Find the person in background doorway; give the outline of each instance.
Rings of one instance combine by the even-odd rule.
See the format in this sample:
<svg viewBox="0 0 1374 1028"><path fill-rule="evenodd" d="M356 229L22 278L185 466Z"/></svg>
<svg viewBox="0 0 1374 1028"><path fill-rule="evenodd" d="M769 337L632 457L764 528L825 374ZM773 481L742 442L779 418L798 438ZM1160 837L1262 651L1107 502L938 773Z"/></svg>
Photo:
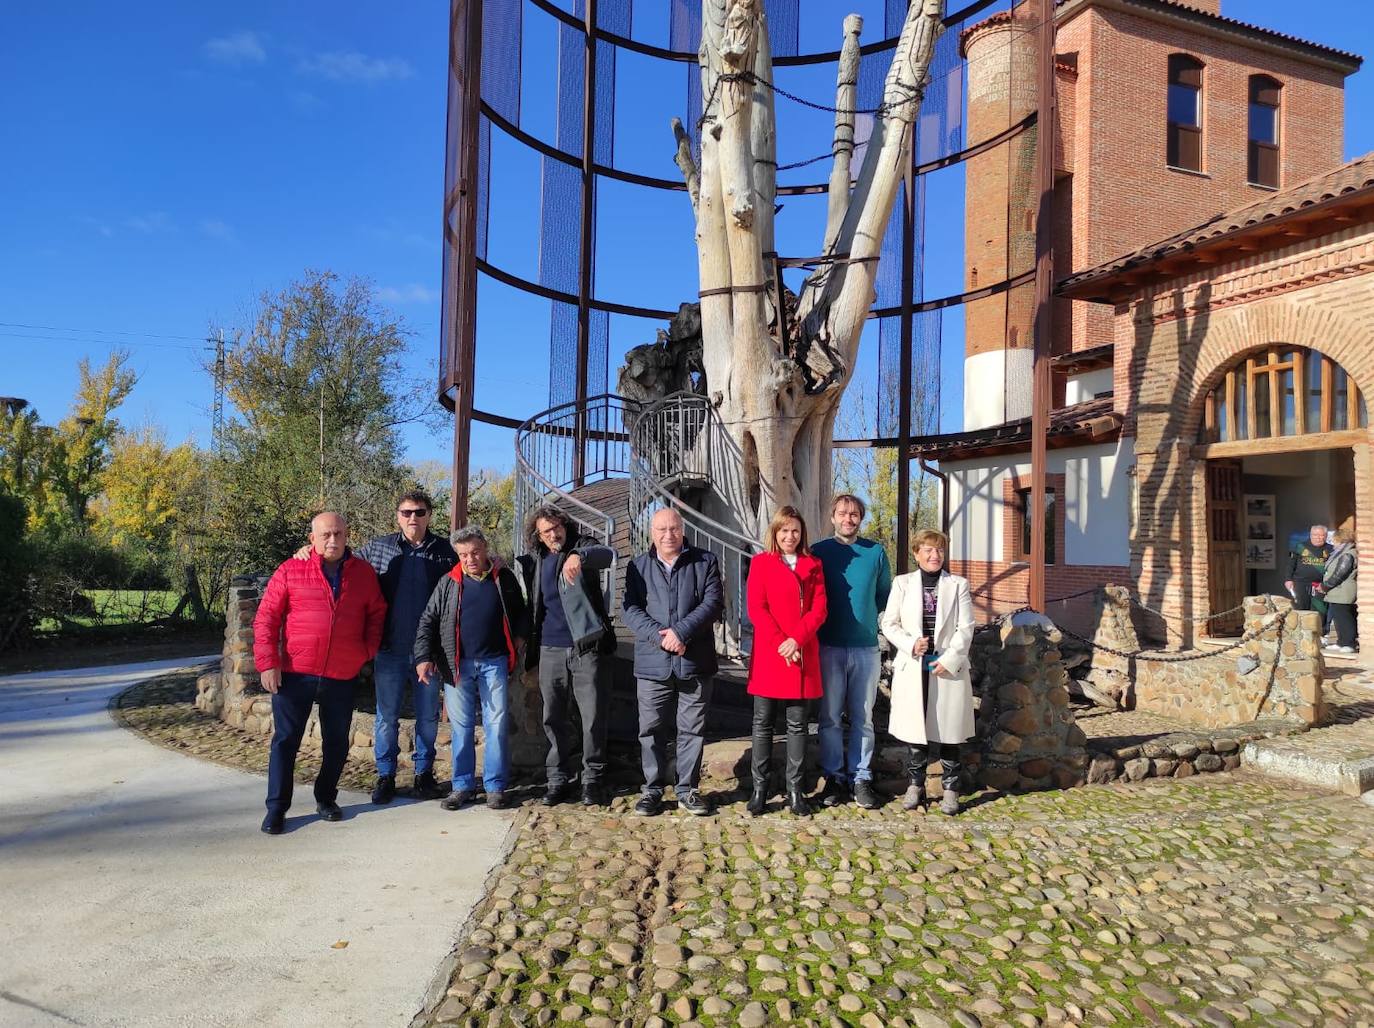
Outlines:
<svg viewBox="0 0 1374 1028"><path fill-rule="evenodd" d="M1312 585L1322 581L1326 564L1332 549L1327 540L1328 529L1324 524L1311 525L1308 542L1301 543L1291 552L1287 579L1284 584L1294 601L1295 608L1301 610L1318 609L1325 613L1324 607L1313 607Z"/></svg>
<svg viewBox="0 0 1374 1028"><path fill-rule="evenodd" d="M919 570L896 577L880 625L882 633L895 648L889 729L892 735L910 745L909 786L902 805L911 811L924 805L927 768L934 749L941 759L943 797L940 810L950 816L958 813L963 744L975 734L969 657L975 624L968 581L944 569L948 543L945 534L929 529L918 532L912 546Z"/></svg>
<svg viewBox="0 0 1374 1028"><path fill-rule="evenodd" d="M1333 547L1325 565L1325 571L1320 587L1322 596L1329 608L1336 632L1336 643L1323 647L1328 653L1351 654L1357 651L1358 644L1355 609L1358 558L1353 532L1347 529L1338 529L1330 533L1329 540Z"/></svg>
<svg viewBox="0 0 1374 1028"><path fill-rule="evenodd" d="M822 674L817 634L827 615L824 575L820 562L810 554L804 521L796 507L784 506L774 515L767 532L766 549L751 560L746 590L748 614L755 630L746 690L753 696L752 750L752 795L747 808L752 816L763 814L769 792L774 718L778 704L785 708L787 726L786 791L788 808L798 817L812 814L802 783L808 720L808 701L822 696Z"/></svg>

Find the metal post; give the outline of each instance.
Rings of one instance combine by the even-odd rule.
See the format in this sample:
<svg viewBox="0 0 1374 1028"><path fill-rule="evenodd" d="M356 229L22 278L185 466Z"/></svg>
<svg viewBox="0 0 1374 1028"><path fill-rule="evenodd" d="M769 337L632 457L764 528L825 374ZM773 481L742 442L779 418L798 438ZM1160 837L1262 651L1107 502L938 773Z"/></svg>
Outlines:
<svg viewBox="0 0 1374 1028"><path fill-rule="evenodd" d="M445 196L444 239L450 253L453 305L449 323L442 327L447 337L449 375L454 387L454 429L450 518L453 527L467 522L471 430L474 392L477 275L476 258L482 7L480 0L451 0L449 68L459 94L457 150L448 157L458 162L457 197ZM457 206L457 227L450 232L449 204ZM447 134L452 146L456 126L449 125Z"/></svg>
<svg viewBox="0 0 1374 1028"><path fill-rule="evenodd" d="M1034 334L1031 445L1031 557L1027 604L1034 610L1044 613L1046 605L1045 503L1047 464L1046 438L1049 425L1051 397L1050 359L1053 325L1053 223L1055 112L1055 47L1054 0L1042 0L1039 6L1041 21L1038 34L1038 94L1036 183L1038 192L1038 207L1036 227L1036 318Z"/></svg>
<svg viewBox="0 0 1374 1028"><path fill-rule="evenodd" d="M595 175L593 170L595 139L596 44L597 0L585 0L584 25L584 87L582 175L578 307L576 394L576 425L574 435L574 486L581 487L585 480L585 448L587 436L587 412L585 408L588 394L590 337L590 299L592 287Z"/></svg>
<svg viewBox="0 0 1374 1028"><path fill-rule="evenodd" d="M904 179L903 235L902 246L902 303L900 333L898 440L897 445L897 508L896 547L897 574L908 572L910 565L910 458L912 370L914 269L915 251L915 184L916 142L913 128L910 158Z"/></svg>

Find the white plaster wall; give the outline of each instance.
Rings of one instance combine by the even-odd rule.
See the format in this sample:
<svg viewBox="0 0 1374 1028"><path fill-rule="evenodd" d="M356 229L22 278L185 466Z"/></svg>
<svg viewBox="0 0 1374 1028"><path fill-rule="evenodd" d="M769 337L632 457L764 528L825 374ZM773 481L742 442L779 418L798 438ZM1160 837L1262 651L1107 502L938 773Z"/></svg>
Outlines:
<svg viewBox="0 0 1374 1028"><path fill-rule="evenodd" d="M1134 461L1133 450L1124 441L1048 452L1047 473L1065 475L1065 562L1069 565L1129 565L1129 471ZM1028 481L1031 467L1023 454L978 460L941 463L941 470L949 474L951 558L961 560L998 561L1006 559L1003 535L1004 481L1012 471Z"/></svg>
<svg viewBox="0 0 1374 1028"><path fill-rule="evenodd" d="M1113 369L1103 368L1073 376L1067 379L1065 393L1065 405L1072 405L1093 400L1097 394L1111 392L1113 388Z"/></svg>
<svg viewBox="0 0 1374 1028"><path fill-rule="evenodd" d="M989 350L966 358L964 368L964 431L975 430L1031 416L1033 352L1029 349Z"/></svg>

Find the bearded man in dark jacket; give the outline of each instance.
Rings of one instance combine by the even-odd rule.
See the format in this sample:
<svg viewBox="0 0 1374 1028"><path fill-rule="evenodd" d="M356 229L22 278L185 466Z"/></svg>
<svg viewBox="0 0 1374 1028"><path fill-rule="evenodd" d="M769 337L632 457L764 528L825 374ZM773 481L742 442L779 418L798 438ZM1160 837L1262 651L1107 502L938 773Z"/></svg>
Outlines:
<svg viewBox="0 0 1374 1028"><path fill-rule="evenodd" d="M617 642L606 609L598 573L613 566L615 551L590 539L579 538L571 521L555 507L544 505L531 512L525 527L528 552L518 558L532 625L526 667L538 667L545 733L550 747L546 760L547 785L542 804L553 807L567 799L573 772L570 703L575 701L582 725L582 803L588 806L609 806L609 792L602 782L606 768L606 744L611 686L611 658Z"/></svg>

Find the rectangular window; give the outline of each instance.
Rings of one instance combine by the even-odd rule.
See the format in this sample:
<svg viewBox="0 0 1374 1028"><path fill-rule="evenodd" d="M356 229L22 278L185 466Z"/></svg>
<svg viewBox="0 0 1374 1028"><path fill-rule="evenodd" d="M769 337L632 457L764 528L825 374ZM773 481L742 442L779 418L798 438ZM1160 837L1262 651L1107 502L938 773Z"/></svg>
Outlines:
<svg viewBox="0 0 1374 1028"><path fill-rule="evenodd" d="M1277 189L1280 179L1279 120L1281 83L1267 76L1250 76L1249 85L1247 174L1249 183Z"/></svg>
<svg viewBox="0 0 1374 1028"><path fill-rule="evenodd" d="M1309 433L1321 431L1322 359L1316 352L1310 352L1305 362L1306 382L1306 428Z"/></svg>
<svg viewBox="0 0 1374 1028"><path fill-rule="evenodd" d="M1185 170L1202 171L1202 114L1203 64L1184 54L1172 54L1168 60L1166 161L1169 166Z"/></svg>
<svg viewBox="0 0 1374 1028"><path fill-rule="evenodd" d="M1266 372L1261 372L1254 377L1254 399L1256 411L1256 429L1258 437L1265 438L1273 435L1271 400L1269 387L1270 383L1270 375Z"/></svg>
<svg viewBox="0 0 1374 1028"><path fill-rule="evenodd" d="M1019 550L1017 560L1029 560L1031 555L1031 503L1033 493L1031 489L1021 489L1016 492L1017 511L1019 520L1018 533ZM1056 495L1054 490L1047 488L1045 492L1045 562L1047 566L1056 564L1055 544L1056 508Z"/></svg>

